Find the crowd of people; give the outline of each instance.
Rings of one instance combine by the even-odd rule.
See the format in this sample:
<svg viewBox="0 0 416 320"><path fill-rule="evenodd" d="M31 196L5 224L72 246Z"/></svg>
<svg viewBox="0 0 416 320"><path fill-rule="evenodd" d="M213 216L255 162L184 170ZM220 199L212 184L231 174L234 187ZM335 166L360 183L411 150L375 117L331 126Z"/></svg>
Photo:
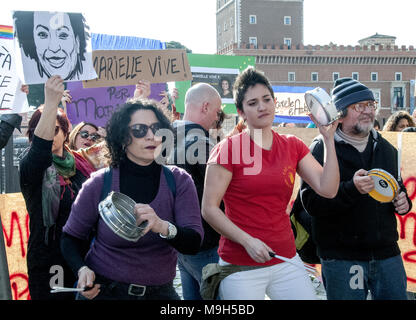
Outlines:
<svg viewBox="0 0 416 320"><path fill-rule="evenodd" d="M261 71L250 66L236 78L232 91L240 121L227 136L220 132L225 116L221 108L222 94L211 85L203 83L194 84L184 94L185 111L182 118L171 104L179 94L176 90L172 98L164 91L160 103L149 99L150 83L139 81L133 97L112 114L105 128L84 121L72 126L60 104L72 101L61 76L50 76L45 85L45 100L30 119L27 132L30 145L21 157L19 168L21 188L30 218L27 260L30 297L34 300L72 299L87 300L180 300L173 284L177 266L181 277L183 300L200 300L205 298L201 292L209 266L215 266L222 277L214 289L214 299L230 300L289 299L315 300L316 295L309 276L297 252L287 207L293 191L296 173L302 178L298 197L312 221L312 235L322 267L322 277L328 299L366 299L369 291L373 299L406 299L406 275L399 249L395 213L404 215L413 208L406 189L397 173L397 150L375 130L376 103L372 92L364 84L349 78L337 79L330 95L342 117L328 126L321 126L309 115L320 133L309 148L296 136L279 134L272 129L275 112L275 96L269 81ZM106 186L109 191L122 193L135 201L134 214L138 226L146 222L141 238L135 242L119 237L100 216L99 204L103 199L102 191ZM399 183L400 193L390 202L382 204L368 195L376 187L368 172L371 168L380 168L392 174ZM382 131L398 131L416 126L413 117L401 110L388 120ZM51 266L61 266L64 276L63 287L81 289L78 293L51 293ZM8 140L14 128L20 128L19 115L3 115L0 124L9 130L0 130L0 138ZM363 285L351 286L352 268L361 268ZM172 148L163 148L167 133L174 136ZM165 157L159 157L168 150L173 151Z"/></svg>

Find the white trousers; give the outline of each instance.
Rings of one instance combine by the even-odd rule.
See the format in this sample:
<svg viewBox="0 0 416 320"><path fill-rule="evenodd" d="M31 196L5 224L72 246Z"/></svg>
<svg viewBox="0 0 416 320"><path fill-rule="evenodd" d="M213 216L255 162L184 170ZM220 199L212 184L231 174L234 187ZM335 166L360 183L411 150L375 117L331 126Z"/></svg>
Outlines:
<svg viewBox="0 0 416 320"><path fill-rule="evenodd" d="M304 270L288 262L283 262L273 266L238 272L231 274L221 281L219 289L219 298L222 300L264 300L266 295L273 300L316 300L316 294L310 278L306 270ZM291 260L300 264L304 264L297 254ZM226 265L227 263L220 259L220 264Z"/></svg>

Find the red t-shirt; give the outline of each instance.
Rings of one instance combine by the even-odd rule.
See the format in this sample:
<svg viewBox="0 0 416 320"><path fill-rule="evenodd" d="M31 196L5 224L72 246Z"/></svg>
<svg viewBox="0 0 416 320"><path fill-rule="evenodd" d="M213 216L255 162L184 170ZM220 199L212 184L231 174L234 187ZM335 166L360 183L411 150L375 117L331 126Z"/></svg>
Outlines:
<svg viewBox="0 0 416 320"><path fill-rule="evenodd" d="M208 164L220 164L232 173L232 178L223 198L226 216L240 228L252 236L259 239L268 245L277 254L291 259L296 253L295 243L289 216L286 212L287 206L292 194L298 163L309 151L308 147L298 138L292 135L280 135L273 131L273 141L271 150L264 150L251 140L248 133L242 133L223 140L211 152ZM282 261L273 259L264 264L256 263L247 253L244 247L222 236L219 245L219 255L225 261L237 265L272 265Z"/></svg>

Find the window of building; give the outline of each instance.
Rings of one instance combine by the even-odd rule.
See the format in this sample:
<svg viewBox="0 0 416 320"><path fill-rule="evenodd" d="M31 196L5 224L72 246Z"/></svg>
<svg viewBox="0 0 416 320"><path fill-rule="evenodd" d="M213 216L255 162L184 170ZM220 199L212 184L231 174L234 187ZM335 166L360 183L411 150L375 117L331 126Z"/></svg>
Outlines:
<svg viewBox="0 0 416 320"><path fill-rule="evenodd" d="M374 97L376 102L377 102L378 106L378 108L381 108L381 89L375 89L371 88L370 90L372 91Z"/></svg>
<svg viewBox="0 0 416 320"><path fill-rule="evenodd" d="M314 82L318 82L319 80L319 76L318 72L312 72L311 75L311 81Z"/></svg>
<svg viewBox="0 0 416 320"><path fill-rule="evenodd" d="M284 44L288 46L289 50L291 48L291 44L292 40L291 38L284 38Z"/></svg>
<svg viewBox="0 0 416 320"><path fill-rule="evenodd" d="M402 81L402 72L396 72L395 75L395 81Z"/></svg>
<svg viewBox="0 0 416 320"><path fill-rule="evenodd" d="M257 24L257 20L256 15L250 15L249 18L249 23L252 24Z"/></svg>
<svg viewBox="0 0 416 320"><path fill-rule="evenodd" d="M218 26L218 33L220 36L221 32L221 28L222 27Z"/></svg>
<svg viewBox="0 0 416 320"><path fill-rule="evenodd" d="M233 27L234 25L234 21L232 16L230 19L230 27Z"/></svg>
<svg viewBox="0 0 416 320"><path fill-rule="evenodd" d="M339 72L333 72L332 79L333 77L333 81L335 81L340 78L340 76Z"/></svg>
<svg viewBox="0 0 416 320"><path fill-rule="evenodd" d="M253 44L256 49L257 47L257 37L249 37L249 44Z"/></svg>
<svg viewBox="0 0 416 320"><path fill-rule="evenodd" d="M224 22L224 31L227 31L227 22Z"/></svg>
<svg viewBox="0 0 416 320"><path fill-rule="evenodd" d="M352 79L357 80L355 81L359 81L359 73L357 72L352 72Z"/></svg>
<svg viewBox="0 0 416 320"><path fill-rule="evenodd" d="M371 72L371 81L375 82L378 81L378 72Z"/></svg>
<svg viewBox="0 0 416 320"><path fill-rule="evenodd" d="M284 16L284 25L291 25L291 16Z"/></svg>
<svg viewBox="0 0 416 320"><path fill-rule="evenodd" d="M296 76L295 72L288 72L288 82L295 82L296 80Z"/></svg>
<svg viewBox="0 0 416 320"><path fill-rule="evenodd" d="M394 87L393 90L393 98L392 104L394 108L399 109L404 107L404 100L403 87Z"/></svg>

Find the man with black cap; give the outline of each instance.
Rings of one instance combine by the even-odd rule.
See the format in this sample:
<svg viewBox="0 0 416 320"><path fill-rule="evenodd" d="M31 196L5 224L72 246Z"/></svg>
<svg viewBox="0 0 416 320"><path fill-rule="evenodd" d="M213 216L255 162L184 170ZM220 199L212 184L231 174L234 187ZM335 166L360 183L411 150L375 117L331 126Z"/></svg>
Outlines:
<svg viewBox="0 0 416 320"><path fill-rule="evenodd" d="M304 207L312 217L312 234L322 266L322 274L328 300L340 299L357 300L366 299L369 291L373 299L407 299L406 290L406 275L398 244L397 222L395 212L403 216L411 210L411 203L401 179L397 175L398 168L397 157L397 150L373 128L377 106L372 91L361 83L350 78L341 78L336 81L332 93L332 100L341 115L340 124L334 136L340 171L340 185L336 197L332 199L323 198L316 194L304 181L301 185L301 198ZM375 188L374 181L368 174L368 170L375 168L385 170L398 180L400 190L392 202L382 203L370 197L368 193ZM310 149L315 158L322 164L324 160L324 140L318 136L311 144Z"/></svg>

